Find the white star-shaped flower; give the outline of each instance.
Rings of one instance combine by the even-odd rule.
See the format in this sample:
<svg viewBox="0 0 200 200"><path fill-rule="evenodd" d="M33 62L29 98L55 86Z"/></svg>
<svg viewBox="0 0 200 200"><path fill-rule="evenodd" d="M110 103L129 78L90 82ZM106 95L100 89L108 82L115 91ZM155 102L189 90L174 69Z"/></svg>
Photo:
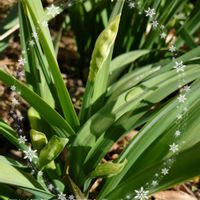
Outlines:
<svg viewBox="0 0 200 200"><path fill-rule="evenodd" d="M182 114L177 114L177 118L178 120L182 119L183 115L182 117Z"/></svg>
<svg viewBox="0 0 200 200"><path fill-rule="evenodd" d="M148 8L146 11L145 9L146 15L147 18L149 16L151 18L156 14L155 11L155 9L154 8L150 9L152 8Z"/></svg>
<svg viewBox="0 0 200 200"><path fill-rule="evenodd" d="M135 2L129 2L129 6L131 9L135 7Z"/></svg>
<svg viewBox="0 0 200 200"><path fill-rule="evenodd" d="M22 116L21 115L18 119L20 120L18 121L23 121L24 117Z"/></svg>
<svg viewBox="0 0 200 200"><path fill-rule="evenodd" d="M162 25L159 27L163 30L166 28L164 27L166 26Z"/></svg>
<svg viewBox="0 0 200 200"><path fill-rule="evenodd" d="M73 195L69 195L68 199L71 200L75 200L75 196Z"/></svg>
<svg viewBox="0 0 200 200"><path fill-rule="evenodd" d="M66 198L66 194L63 194L62 191L59 195L58 193L58 199L61 200L68 200Z"/></svg>
<svg viewBox="0 0 200 200"><path fill-rule="evenodd" d="M160 35L161 39L165 39L167 35L165 32L162 32Z"/></svg>
<svg viewBox="0 0 200 200"><path fill-rule="evenodd" d="M176 51L176 47L173 45L169 47L169 51L172 53Z"/></svg>
<svg viewBox="0 0 200 200"><path fill-rule="evenodd" d="M169 158L167 162L170 164L173 164L176 160L173 158Z"/></svg>
<svg viewBox="0 0 200 200"><path fill-rule="evenodd" d="M182 88L182 91L187 92L191 91L190 90L190 86L186 85Z"/></svg>
<svg viewBox="0 0 200 200"><path fill-rule="evenodd" d="M177 137L179 137L181 135L181 131L180 130L176 130L175 135Z"/></svg>
<svg viewBox="0 0 200 200"><path fill-rule="evenodd" d="M53 190L54 187L53 184L49 184L48 187L49 190Z"/></svg>
<svg viewBox="0 0 200 200"><path fill-rule="evenodd" d="M36 174L40 177L42 177L43 176L43 172L42 171L38 171L38 174Z"/></svg>
<svg viewBox="0 0 200 200"><path fill-rule="evenodd" d="M178 151L179 149L179 145L174 143L168 146L170 147L170 149L168 149L174 153Z"/></svg>
<svg viewBox="0 0 200 200"><path fill-rule="evenodd" d="M33 38L38 39L38 34L35 30L32 34Z"/></svg>
<svg viewBox="0 0 200 200"><path fill-rule="evenodd" d="M46 27L44 28L48 27L48 22L45 20L41 22L42 27Z"/></svg>
<svg viewBox="0 0 200 200"><path fill-rule="evenodd" d="M153 30L154 29L156 29L157 28L159 23L158 22L157 20L153 20L152 23Z"/></svg>
<svg viewBox="0 0 200 200"><path fill-rule="evenodd" d="M12 105L15 106L19 105L19 101L14 97L12 100Z"/></svg>
<svg viewBox="0 0 200 200"><path fill-rule="evenodd" d="M31 163L34 158L38 158L36 154L37 150L32 150L30 146L27 151L23 151L25 155L24 158L24 159L28 159Z"/></svg>
<svg viewBox="0 0 200 200"><path fill-rule="evenodd" d="M134 198L138 200L147 200L148 199L148 195L149 191L145 191L143 187L141 187L140 190L135 190L136 196Z"/></svg>
<svg viewBox="0 0 200 200"><path fill-rule="evenodd" d="M166 168L163 168L161 171L161 172L163 175L167 175L169 172L170 171Z"/></svg>
<svg viewBox="0 0 200 200"><path fill-rule="evenodd" d="M30 40L29 43L29 44L32 48L35 44L34 40Z"/></svg>
<svg viewBox="0 0 200 200"><path fill-rule="evenodd" d="M16 87L17 86L13 85L9 88L13 91L16 91Z"/></svg>
<svg viewBox="0 0 200 200"><path fill-rule="evenodd" d="M24 132L22 131L24 130L20 129L17 131L21 134Z"/></svg>
<svg viewBox="0 0 200 200"><path fill-rule="evenodd" d="M179 102L180 103L184 103L187 99L185 96L185 94L181 95L181 93L177 98Z"/></svg>
<svg viewBox="0 0 200 200"><path fill-rule="evenodd" d="M47 15L52 15L50 16L55 17L58 13L59 15L59 7L57 7L52 4L50 7L47 7L47 12L48 10Z"/></svg>
<svg viewBox="0 0 200 200"><path fill-rule="evenodd" d="M151 185L155 187L156 186L158 185L158 181L157 180L153 180L151 184Z"/></svg>
<svg viewBox="0 0 200 200"><path fill-rule="evenodd" d="M21 134L19 138L18 137L19 144L25 144L25 143L27 140L25 136L21 136Z"/></svg>
<svg viewBox="0 0 200 200"><path fill-rule="evenodd" d="M18 64L24 66L27 62L25 58L21 57L20 57L18 61Z"/></svg>
<svg viewBox="0 0 200 200"><path fill-rule="evenodd" d="M173 68L175 68L177 72L184 72L184 68L187 66L183 65L183 62L182 61L178 62L176 60L175 64L177 65Z"/></svg>
<svg viewBox="0 0 200 200"><path fill-rule="evenodd" d="M25 74L24 73L23 71L19 72L18 71L17 75L19 78L23 78Z"/></svg>

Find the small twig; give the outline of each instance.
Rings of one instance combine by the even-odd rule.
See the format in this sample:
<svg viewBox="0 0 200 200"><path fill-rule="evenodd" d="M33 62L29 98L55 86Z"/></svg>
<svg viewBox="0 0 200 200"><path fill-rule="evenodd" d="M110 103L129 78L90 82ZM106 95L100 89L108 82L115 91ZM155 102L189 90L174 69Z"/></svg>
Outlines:
<svg viewBox="0 0 200 200"><path fill-rule="evenodd" d="M10 29L2 35L0 37L0 41L4 40L4 39L13 33L17 30L19 29L19 24L16 25Z"/></svg>

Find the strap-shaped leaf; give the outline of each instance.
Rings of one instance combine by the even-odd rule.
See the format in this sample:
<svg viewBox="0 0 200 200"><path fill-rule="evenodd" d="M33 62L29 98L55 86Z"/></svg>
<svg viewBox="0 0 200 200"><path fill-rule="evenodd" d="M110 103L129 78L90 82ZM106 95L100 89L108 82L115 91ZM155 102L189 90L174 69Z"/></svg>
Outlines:
<svg viewBox="0 0 200 200"><path fill-rule="evenodd" d="M35 93L32 91L25 85L2 70L0 70L0 80L1 80L6 84L9 86L15 84L17 88L21 93L22 97L40 113L40 114L49 124L55 131L57 135L65 137L68 137L75 134L75 133L71 127L60 115Z"/></svg>
<svg viewBox="0 0 200 200"><path fill-rule="evenodd" d="M29 9L30 15L27 16L31 18L35 27L37 27L40 42L43 48L43 50L45 54L54 79L55 85L63 112L66 120L75 130L79 125L79 121L74 109L73 105L71 101L70 96L62 78L56 58L54 49L50 34L49 29L45 27L43 27L41 23L45 20L45 14L40 0L31 1L27 0L23 0L22 2L25 8Z"/></svg>
<svg viewBox="0 0 200 200"><path fill-rule="evenodd" d="M30 191L33 195L35 192L38 196L39 194L41 198L45 198L49 199L53 197L54 197L54 195L44 190L43 189L41 185L32 177L29 175L24 173L10 165L7 164L3 162L0 162L0 172L1 170L0 177L0 183L2 183L16 186L24 189Z"/></svg>

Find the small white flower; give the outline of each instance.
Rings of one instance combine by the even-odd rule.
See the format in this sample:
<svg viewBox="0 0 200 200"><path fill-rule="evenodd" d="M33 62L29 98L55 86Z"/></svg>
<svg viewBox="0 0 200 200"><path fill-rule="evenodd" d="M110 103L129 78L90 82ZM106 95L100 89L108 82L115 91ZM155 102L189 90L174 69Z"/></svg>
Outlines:
<svg viewBox="0 0 200 200"><path fill-rule="evenodd" d="M135 190L136 196L134 198L138 200L147 200L148 199L148 195L149 191L145 191L142 186L140 189L141 190Z"/></svg>
<svg viewBox="0 0 200 200"><path fill-rule="evenodd" d="M36 154L37 150L32 150L30 146L27 151L23 151L25 155L24 158L24 159L28 159L31 163L34 158L38 158Z"/></svg>
<svg viewBox="0 0 200 200"><path fill-rule="evenodd" d="M17 75L19 78L23 78L25 74L24 73L23 71L19 72L18 71Z"/></svg>
<svg viewBox="0 0 200 200"><path fill-rule="evenodd" d="M135 2L129 2L129 6L131 9L135 7Z"/></svg>
<svg viewBox="0 0 200 200"><path fill-rule="evenodd" d="M43 172L42 171L38 171L38 177L42 177L43 176Z"/></svg>
<svg viewBox="0 0 200 200"><path fill-rule="evenodd" d="M66 198L66 194L63 194L62 191L59 195L58 193L58 199L61 200L68 200Z"/></svg>
<svg viewBox="0 0 200 200"><path fill-rule="evenodd" d="M167 175L169 172L170 171L166 168L163 168L161 171L161 172L163 175Z"/></svg>
<svg viewBox="0 0 200 200"><path fill-rule="evenodd" d="M132 196L128 195L124 198L128 200L129 199L131 199L131 197Z"/></svg>
<svg viewBox="0 0 200 200"><path fill-rule="evenodd" d="M181 95L181 93L177 98L179 102L180 103L184 103L187 99L185 96L185 94Z"/></svg>
<svg viewBox="0 0 200 200"><path fill-rule="evenodd" d="M17 86L13 85L9 88L13 91L16 91L16 87Z"/></svg>
<svg viewBox="0 0 200 200"><path fill-rule="evenodd" d="M68 199L71 200L75 200L75 196L73 195L69 195Z"/></svg>
<svg viewBox="0 0 200 200"><path fill-rule="evenodd" d="M179 137L181 135L181 131L180 130L176 130L175 135L177 137Z"/></svg>
<svg viewBox="0 0 200 200"><path fill-rule="evenodd" d="M45 20L41 22L41 25L46 28L47 26L48 28L48 22Z"/></svg>
<svg viewBox="0 0 200 200"><path fill-rule="evenodd" d="M160 35L161 39L165 39L167 35L165 32L162 32Z"/></svg>
<svg viewBox="0 0 200 200"><path fill-rule="evenodd" d="M159 24L157 20L153 20L152 22L152 26L155 30L158 26L158 24Z"/></svg>
<svg viewBox="0 0 200 200"><path fill-rule="evenodd" d="M59 15L59 7L57 7L52 4L50 7L47 7L47 12L48 10L47 15L52 15L50 16L55 17L58 13Z"/></svg>
<svg viewBox="0 0 200 200"><path fill-rule="evenodd" d="M173 45L169 47L169 51L172 53L176 51L176 47Z"/></svg>
<svg viewBox="0 0 200 200"><path fill-rule="evenodd" d="M32 48L35 44L36 43L32 40L31 41L30 39L29 44Z"/></svg>
<svg viewBox="0 0 200 200"><path fill-rule="evenodd" d="M182 117L182 114L177 114L177 118L178 120L182 119L183 115Z"/></svg>
<svg viewBox="0 0 200 200"><path fill-rule="evenodd" d="M25 144L25 143L27 140L25 136L21 136L21 134L19 138L18 137L19 144Z"/></svg>
<svg viewBox="0 0 200 200"><path fill-rule="evenodd" d="M184 68L187 66L183 65L183 62L182 61L178 62L177 61L175 62L176 66L174 68L176 69L177 73L180 72L184 72Z"/></svg>
<svg viewBox="0 0 200 200"><path fill-rule="evenodd" d="M183 109L184 112L187 112L188 110L187 106L186 108L185 106Z"/></svg>
<svg viewBox="0 0 200 200"><path fill-rule="evenodd" d="M33 38L38 39L38 34L35 30L32 34Z"/></svg>
<svg viewBox="0 0 200 200"><path fill-rule="evenodd" d="M179 145L174 143L168 146L170 147L170 149L168 149L174 153L178 151L179 149Z"/></svg>
<svg viewBox="0 0 200 200"><path fill-rule="evenodd" d="M164 27L166 26L162 25L159 27L163 30L166 28Z"/></svg>
<svg viewBox="0 0 200 200"><path fill-rule="evenodd" d="M182 88L183 93L184 92L189 92L190 90L190 86L186 85Z"/></svg>
<svg viewBox="0 0 200 200"><path fill-rule="evenodd" d="M20 57L18 61L18 64L24 66L27 62L25 58L21 57Z"/></svg>
<svg viewBox="0 0 200 200"><path fill-rule="evenodd" d="M24 132L22 131L24 130L20 129L17 131L21 134Z"/></svg>
<svg viewBox="0 0 200 200"><path fill-rule="evenodd" d="M158 185L158 181L157 180L153 180L151 184L151 185L155 187L156 186Z"/></svg>
<svg viewBox="0 0 200 200"><path fill-rule="evenodd" d="M148 10L145 10L146 14L146 17L150 16L148 17L152 18L155 14L155 9L153 8L154 9L148 8Z"/></svg>
<svg viewBox="0 0 200 200"><path fill-rule="evenodd" d="M169 158L167 162L170 164L173 164L176 160L173 158Z"/></svg>
<svg viewBox="0 0 200 200"><path fill-rule="evenodd" d="M19 101L14 97L12 100L12 105L15 106L19 105Z"/></svg>
<svg viewBox="0 0 200 200"><path fill-rule="evenodd" d="M48 187L49 190L53 190L54 187L53 184L49 184Z"/></svg>
<svg viewBox="0 0 200 200"><path fill-rule="evenodd" d="M18 121L23 121L24 117L22 116L21 115L18 119L20 120Z"/></svg>

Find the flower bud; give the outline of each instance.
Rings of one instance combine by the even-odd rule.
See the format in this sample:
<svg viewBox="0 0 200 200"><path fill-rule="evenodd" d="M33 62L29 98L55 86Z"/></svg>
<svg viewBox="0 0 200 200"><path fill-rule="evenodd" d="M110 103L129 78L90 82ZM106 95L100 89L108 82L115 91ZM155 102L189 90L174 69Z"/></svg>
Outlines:
<svg viewBox="0 0 200 200"><path fill-rule="evenodd" d="M68 139L66 138L61 138L55 135L54 135L46 145L41 151L39 157L39 165L41 169L53 160L58 157L59 154L61 153L68 141Z"/></svg>
<svg viewBox="0 0 200 200"><path fill-rule="evenodd" d="M94 171L93 171L91 175L93 176L91 177L110 177L116 175L122 171L127 162L127 159L126 159L121 163L115 163L109 162L98 165Z"/></svg>

